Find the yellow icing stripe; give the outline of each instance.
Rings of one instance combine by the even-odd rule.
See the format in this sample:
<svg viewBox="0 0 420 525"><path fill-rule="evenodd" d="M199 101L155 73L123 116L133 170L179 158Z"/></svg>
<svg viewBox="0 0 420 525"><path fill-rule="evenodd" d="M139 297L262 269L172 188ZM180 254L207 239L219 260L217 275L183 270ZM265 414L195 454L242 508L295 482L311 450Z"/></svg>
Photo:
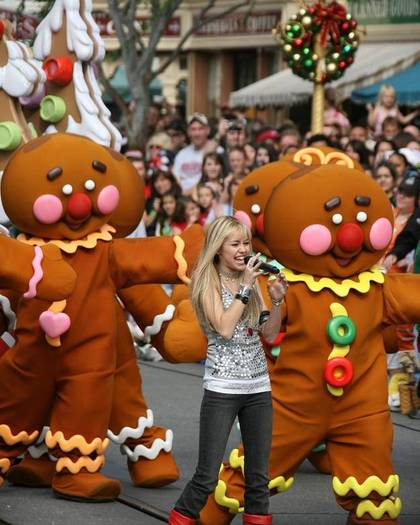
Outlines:
<svg viewBox="0 0 420 525"><path fill-rule="evenodd" d="M346 309L342 304L338 303L334 302L336 303L331 303L330 307L330 311L331 311L333 317L336 316L342 315L344 316L348 316L348 313Z"/></svg>
<svg viewBox="0 0 420 525"><path fill-rule="evenodd" d="M46 433L45 442L49 448L54 448L57 444L61 450L65 452L68 452L76 448L84 455L87 456L94 452L100 454L104 453L109 444L109 438L102 440L98 437L93 439L89 444L82 435L74 435L67 440L62 432L58 431L53 436L50 430Z"/></svg>
<svg viewBox="0 0 420 525"><path fill-rule="evenodd" d="M334 292L338 297L346 297L351 290L355 290L361 293L366 293L369 291L371 282L375 282L381 284L384 282L384 275L379 267L373 267L373 268L358 275L359 281L355 281L350 279L345 279L340 283L335 282L332 278L323 277L317 281L315 279L312 275L306 274L297 274L287 268L282 270L289 282L304 282L311 291L318 292L325 288L329 289Z"/></svg>
<svg viewBox="0 0 420 525"><path fill-rule="evenodd" d="M177 276L186 284L188 284L192 281L188 278L186 274L187 268L187 262L183 256L183 252L185 245L183 240L180 236L176 235L173 238L176 247L174 257L178 265Z"/></svg>
<svg viewBox="0 0 420 525"><path fill-rule="evenodd" d="M333 396L338 397L342 396L344 392L343 388L339 387L334 387L328 384L327 383L327 388L328 390Z"/></svg>
<svg viewBox="0 0 420 525"><path fill-rule="evenodd" d="M65 468L73 474L79 473L82 468L85 468L88 472L93 473L98 471L104 464L104 455L98 455L94 460L88 457L80 457L76 462L72 462L70 458L62 458L58 459L56 466L56 471L61 472Z"/></svg>
<svg viewBox="0 0 420 525"><path fill-rule="evenodd" d="M78 247L89 249L95 248L99 240L106 241L112 241L112 235L116 230L110 225L106 224L101 227L99 231L88 234L84 239L74 240L47 240L37 237L28 237L22 233L17 236L18 240L27 244L41 246L48 244L54 244L63 251L70 254L75 253Z"/></svg>
<svg viewBox="0 0 420 525"><path fill-rule="evenodd" d="M276 489L278 493L283 492L289 489L292 485L294 481L293 477L287 479L287 480L282 476L280 476L273 479L269 482L268 488L271 490Z"/></svg>
<svg viewBox="0 0 420 525"><path fill-rule="evenodd" d="M340 481L338 477L333 477L332 483L334 492L340 496L346 496L352 489L359 498L364 498L374 491L383 496L387 496L392 492L398 492L399 488L399 479L398 475L393 474L388 477L386 482L382 481L377 475L369 476L361 485L354 476L349 477L343 482Z"/></svg>
<svg viewBox="0 0 420 525"><path fill-rule="evenodd" d="M234 498L230 498L226 496L227 488L225 481L219 480L214 493L215 501L221 506L227 507L230 513L234 513L243 512L244 508L240 506L240 501Z"/></svg>
<svg viewBox="0 0 420 525"><path fill-rule="evenodd" d="M36 431L32 432L32 434L29 434L25 431L20 431L18 434L14 435L11 431L9 426L5 424L0 424L0 438L8 445L13 445L20 442L26 445L31 443L36 440L40 432Z"/></svg>
<svg viewBox="0 0 420 525"><path fill-rule="evenodd" d="M239 449L236 448L231 451L229 458L229 463L232 468L236 469L241 468L242 474L244 477L244 456L239 456Z"/></svg>
<svg viewBox="0 0 420 525"><path fill-rule="evenodd" d="M300 150L293 156L293 161L298 163L302 163L308 166L317 165L317 163L314 163L314 157L318 158L319 164L324 165L328 164L332 164L334 160L338 160L335 164L343 165L348 167L352 169L355 165L353 160L347 155L345 153L336 151L326 154L318 148L314 147L308 147Z"/></svg>
<svg viewBox="0 0 420 525"><path fill-rule="evenodd" d="M6 458L2 458L4 459L0 459L0 471L2 474L6 473L9 469L11 464L10 460Z"/></svg>
<svg viewBox="0 0 420 525"><path fill-rule="evenodd" d="M356 515L359 519L366 513L370 515L373 519L378 520L382 518L385 513L387 513L391 519L396 519L400 513L402 506L400 498L394 499L387 499L382 502L378 507L371 500L366 500L358 504L356 511Z"/></svg>

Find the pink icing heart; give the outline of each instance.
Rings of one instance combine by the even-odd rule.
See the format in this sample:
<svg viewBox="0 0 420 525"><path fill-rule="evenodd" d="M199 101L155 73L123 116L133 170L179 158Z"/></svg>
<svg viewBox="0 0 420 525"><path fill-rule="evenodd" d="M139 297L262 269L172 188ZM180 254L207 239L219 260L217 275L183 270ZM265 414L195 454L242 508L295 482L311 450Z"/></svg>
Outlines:
<svg viewBox="0 0 420 525"><path fill-rule="evenodd" d="M45 311L40 314L39 321L42 329L49 337L54 338L61 336L64 333L70 328L71 323L70 319L68 315L64 313L55 313L51 311Z"/></svg>

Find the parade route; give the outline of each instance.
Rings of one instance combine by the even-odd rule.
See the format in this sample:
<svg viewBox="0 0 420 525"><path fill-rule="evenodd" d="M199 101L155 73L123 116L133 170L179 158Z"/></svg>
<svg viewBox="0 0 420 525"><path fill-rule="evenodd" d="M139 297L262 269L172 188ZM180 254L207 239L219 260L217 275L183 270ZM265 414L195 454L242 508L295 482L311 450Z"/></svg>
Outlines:
<svg viewBox="0 0 420 525"><path fill-rule="evenodd" d="M29 489L10 486L6 483L0 493L0 524L15 525L107 525L115 524L128 525L155 525L163 523L162 519L176 500L195 467L197 448L199 412L202 392L201 374L204 368L200 365L173 365L161 362L155 363L140 362L146 398L154 413L156 424L165 426L174 430L174 453L181 470L181 480L163 489L138 489L131 485L125 463L125 458L121 456L117 447L111 446L104 471L107 475L122 480L123 490L120 501L103 504L77 503L56 498L49 489ZM305 462L296 476L293 489L270 499L274 525L344 525L347 516L335 502L329 476L318 474L309 463ZM418 489L420 482L420 421L410 419L399 414L393 414L395 429L394 460L396 469L401 479L400 496L404 505L400 519L401 525L418 525L420 521L420 499ZM235 427L231 435L227 451L239 444L239 434ZM162 518L154 517L144 512L155 510ZM238 516L232 523L239 525L242 519Z"/></svg>

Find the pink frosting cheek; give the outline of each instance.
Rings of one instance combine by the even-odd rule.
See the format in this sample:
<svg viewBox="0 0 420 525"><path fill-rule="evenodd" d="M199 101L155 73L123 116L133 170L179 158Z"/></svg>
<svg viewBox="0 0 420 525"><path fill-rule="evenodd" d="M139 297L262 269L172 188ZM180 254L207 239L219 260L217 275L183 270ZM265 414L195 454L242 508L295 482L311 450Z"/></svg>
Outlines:
<svg viewBox="0 0 420 525"><path fill-rule="evenodd" d="M317 256L327 252L331 244L332 240L331 234L328 228L319 224L313 224L308 226L301 232L300 239L300 245L303 251L309 255Z"/></svg>
<svg viewBox="0 0 420 525"><path fill-rule="evenodd" d="M100 212L105 215L112 213L116 209L118 205L120 196L119 191L114 185L109 185L101 190L98 196L97 202L97 206Z"/></svg>
<svg viewBox="0 0 420 525"><path fill-rule="evenodd" d="M370 230L369 237L372 247L376 250L381 250L387 247L391 241L393 232L393 228L391 223L388 219L384 218L380 218L375 221L372 226Z"/></svg>
<svg viewBox="0 0 420 525"><path fill-rule="evenodd" d="M234 217L235 219L246 226L251 230L252 228L252 223L251 219L247 213L241 210L239 210L235 212Z"/></svg>
<svg viewBox="0 0 420 525"><path fill-rule="evenodd" d="M63 211L63 206L59 198L54 195L48 194L44 194L36 199L33 205L33 212L35 217L40 223L47 224L51 224L55 223L62 217Z"/></svg>

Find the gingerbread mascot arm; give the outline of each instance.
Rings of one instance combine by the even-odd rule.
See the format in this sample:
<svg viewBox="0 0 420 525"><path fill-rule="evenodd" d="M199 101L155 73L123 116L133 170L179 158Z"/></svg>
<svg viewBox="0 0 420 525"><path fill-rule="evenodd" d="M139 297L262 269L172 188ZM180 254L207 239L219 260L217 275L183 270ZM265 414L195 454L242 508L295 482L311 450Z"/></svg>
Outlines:
<svg viewBox="0 0 420 525"><path fill-rule="evenodd" d="M187 280L187 271L192 268L201 248L203 239L203 232L201 226L193 225L180 236L142 239L118 239L113 242L110 253L114 281L118 289L141 283L174 283Z"/></svg>
<svg viewBox="0 0 420 525"><path fill-rule="evenodd" d="M385 278L384 287L384 323L391 324L399 324L416 323L420 321L420 275L410 274L390 274Z"/></svg>
<svg viewBox="0 0 420 525"><path fill-rule="evenodd" d="M71 267L62 260L59 249L53 246L41 248L34 248L7 237L0 236L0 247L2 259L0 270L0 287L14 290L24 294L25 298L37 297L51 301L63 299L69 296L74 288L76 276Z"/></svg>

